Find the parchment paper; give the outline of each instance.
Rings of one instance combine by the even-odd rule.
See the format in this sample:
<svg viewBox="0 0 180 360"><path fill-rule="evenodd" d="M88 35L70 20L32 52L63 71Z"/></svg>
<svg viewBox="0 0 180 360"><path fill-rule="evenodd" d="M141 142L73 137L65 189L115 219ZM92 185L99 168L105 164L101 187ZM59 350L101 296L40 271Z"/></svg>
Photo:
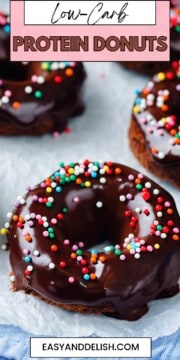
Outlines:
<svg viewBox="0 0 180 360"><path fill-rule="evenodd" d="M82 116L72 119L69 124L72 132L68 134L64 133L55 139L52 134L36 138L32 137L0 137L0 227L6 222L6 213L10 211L18 195L24 195L27 185L34 185L49 175L57 168L60 161L68 162L88 158L92 160L100 159L121 162L133 167L149 176L158 182L161 182L140 166L129 149L127 134L131 109L135 97L134 90L142 88L147 81L146 77L126 70L116 63L111 62L103 63L93 63L84 63L88 76L84 88L83 98L86 104L86 111ZM10 270L8 252L0 251L0 323L18 325L23 329L36 335L53 336L88 336L93 335L106 337L111 336L121 336L125 337L132 336L150 336L154 339L170 334L178 329L180 322L180 294L170 299L160 300L151 302L149 312L142 318L135 322L121 321L103 316L83 315L62 310L50 305L22 292L12 293L9 289L9 283L8 274ZM160 183L173 195L180 212L180 192L167 183ZM3 2L0 8L7 8L7 2ZM0 239L2 244L5 239Z"/></svg>

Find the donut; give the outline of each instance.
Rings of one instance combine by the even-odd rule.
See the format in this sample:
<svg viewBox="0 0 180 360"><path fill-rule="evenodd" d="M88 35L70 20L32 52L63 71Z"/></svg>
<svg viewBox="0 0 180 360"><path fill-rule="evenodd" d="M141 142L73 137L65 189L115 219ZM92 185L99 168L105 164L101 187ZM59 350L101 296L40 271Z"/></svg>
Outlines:
<svg viewBox="0 0 180 360"><path fill-rule="evenodd" d="M172 60L176 60L180 58L180 0L173 0L171 1L170 18L170 40L171 54L171 58Z"/></svg>
<svg viewBox="0 0 180 360"><path fill-rule="evenodd" d="M1 13L0 16L0 134L7 135L40 135L49 132L57 131L62 132L66 128L68 120L71 116L81 114L84 108L81 99L81 89L86 75L82 62L64 62L60 61L56 62L9 62L9 27L8 18Z"/></svg>
<svg viewBox="0 0 180 360"><path fill-rule="evenodd" d="M33 188L29 190L25 196L19 198L13 213L8 214L9 219L6 225L10 247L11 278L13 290L23 290L64 309L76 311L83 313L101 313L121 319L136 320L145 314L148 310L148 302L157 298L175 295L179 289L177 283L180 273L180 226L179 218L173 198L161 187L142 174L124 165L110 162L84 160L77 163L60 163L57 171Z"/></svg>
<svg viewBox="0 0 180 360"><path fill-rule="evenodd" d="M167 70L170 64L170 62L147 61L120 61L119 63L125 68L126 68L130 70L144 74L147 74L152 75L160 70L163 71Z"/></svg>
<svg viewBox="0 0 180 360"><path fill-rule="evenodd" d="M176 60L180 58L180 0L171 0L170 5L170 57L171 61ZM138 61L140 62L134 61L128 61L126 62L120 62L120 64L127 68L131 70L140 72L146 74L154 75L156 73L160 71L167 71L170 65L170 62L146 61Z"/></svg>
<svg viewBox="0 0 180 360"><path fill-rule="evenodd" d="M180 189L180 103L180 70L178 62L173 62L170 71L157 73L147 84L141 92L137 91L138 94L133 107L129 132L130 145L133 152L142 165L155 175L166 181L170 181L174 185Z"/></svg>
<svg viewBox="0 0 180 360"><path fill-rule="evenodd" d="M9 54L10 48L9 50L10 42L10 30L9 17L2 12L0 10L0 59L3 60L8 60L9 58Z"/></svg>

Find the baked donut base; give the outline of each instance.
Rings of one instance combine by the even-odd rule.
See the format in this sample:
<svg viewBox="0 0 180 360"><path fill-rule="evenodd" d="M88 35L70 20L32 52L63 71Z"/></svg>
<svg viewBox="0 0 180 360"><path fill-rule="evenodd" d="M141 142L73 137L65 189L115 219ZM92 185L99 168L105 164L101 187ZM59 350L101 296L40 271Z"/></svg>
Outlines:
<svg viewBox="0 0 180 360"><path fill-rule="evenodd" d="M32 123L25 125L22 126L21 124L10 122L8 123L7 119L0 118L0 135L5 135L9 136L13 135L33 135L37 136L42 135L46 133L51 133L55 131L62 132L66 129L67 124L70 117L74 117L80 115L84 112L84 108L85 108L83 104L80 100L78 100L74 108L68 109L62 109L61 114L59 115L54 115L50 114L42 117Z"/></svg>
<svg viewBox="0 0 180 360"><path fill-rule="evenodd" d="M94 306L90 306L79 304L66 304L58 303L45 297L30 289L26 287L24 290L28 295L32 295L49 304L69 311L78 312L84 315L89 315L91 314L96 315L101 314L114 318L123 320L134 321L138 320L140 318L148 312L149 308L147 304L145 304L138 308L134 309L133 309L127 314L122 315L114 309L113 305L109 302L105 302L101 304ZM177 284L168 289L163 290L155 299L169 298L175 296L179 291L179 284ZM11 286L11 291L16 291L15 283L14 282L10 282Z"/></svg>
<svg viewBox="0 0 180 360"><path fill-rule="evenodd" d="M144 134L135 120L132 115L131 119L129 131L129 136L130 146L132 151L141 164L150 172L152 173L164 181L168 181L172 183L175 187L180 188L180 165L179 165L172 167L168 167L162 166L155 162L149 152L146 145L146 140L144 136Z"/></svg>

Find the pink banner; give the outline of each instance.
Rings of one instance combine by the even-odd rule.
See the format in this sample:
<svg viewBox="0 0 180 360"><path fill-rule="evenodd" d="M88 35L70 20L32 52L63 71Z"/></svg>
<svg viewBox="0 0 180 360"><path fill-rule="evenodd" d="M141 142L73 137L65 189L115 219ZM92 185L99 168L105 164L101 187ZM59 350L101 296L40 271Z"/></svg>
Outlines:
<svg viewBox="0 0 180 360"><path fill-rule="evenodd" d="M156 1L156 25L99 25L24 25L24 1L19 1L11 1L11 61L44 61L48 59L48 61L70 60L77 61L165 61L169 60L169 1Z"/></svg>

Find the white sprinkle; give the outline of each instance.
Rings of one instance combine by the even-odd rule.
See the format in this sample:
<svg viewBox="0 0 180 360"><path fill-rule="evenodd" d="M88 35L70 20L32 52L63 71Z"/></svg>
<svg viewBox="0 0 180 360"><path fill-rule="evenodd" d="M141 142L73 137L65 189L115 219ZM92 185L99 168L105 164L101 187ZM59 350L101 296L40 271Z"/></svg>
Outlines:
<svg viewBox="0 0 180 360"><path fill-rule="evenodd" d="M15 275L10 275L9 279L10 279L11 282L15 282Z"/></svg>
<svg viewBox="0 0 180 360"><path fill-rule="evenodd" d="M139 253L135 253L134 258L139 259L140 258L140 254Z"/></svg>
<svg viewBox="0 0 180 360"><path fill-rule="evenodd" d="M159 152L157 155L159 159L164 159L165 155L163 152Z"/></svg>
<svg viewBox="0 0 180 360"><path fill-rule="evenodd" d="M1 99L1 102L5 104L9 103L9 98L7 96L3 96Z"/></svg>
<svg viewBox="0 0 180 360"><path fill-rule="evenodd" d="M165 233L161 233L160 237L163 239L167 238L167 234Z"/></svg>
<svg viewBox="0 0 180 360"><path fill-rule="evenodd" d="M42 76L38 76L37 81L38 84L43 84L45 81L44 77Z"/></svg>
<svg viewBox="0 0 180 360"><path fill-rule="evenodd" d="M145 185L146 188L151 188L151 183L150 182L146 182Z"/></svg>
<svg viewBox="0 0 180 360"><path fill-rule="evenodd" d="M25 219L26 221L30 220L30 215L26 214L28 215L25 215Z"/></svg>
<svg viewBox="0 0 180 360"><path fill-rule="evenodd" d="M126 200L126 196L122 195L121 196L120 194L119 199L121 202L125 202Z"/></svg>
<svg viewBox="0 0 180 360"><path fill-rule="evenodd" d="M53 62L51 65L51 70L58 70L59 67L60 69L58 62Z"/></svg>
<svg viewBox="0 0 180 360"><path fill-rule="evenodd" d="M101 208L103 205L104 204L100 201L98 201L97 203L96 201L96 206L97 208Z"/></svg>
<svg viewBox="0 0 180 360"><path fill-rule="evenodd" d="M105 184L107 180L106 179L105 177L101 177L100 179L100 183L103 184Z"/></svg>
<svg viewBox="0 0 180 360"><path fill-rule="evenodd" d="M159 194L159 190L158 189L154 189L153 192L154 195L158 195Z"/></svg>
<svg viewBox="0 0 180 360"><path fill-rule="evenodd" d="M28 265L27 268L28 271L32 272L33 270L33 266L32 265Z"/></svg>
<svg viewBox="0 0 180 360"><path fill-rule="evenodd" d="M22 206L23 205L26 203L25 199L21 198L19 202Z"/></svg>
<svg viewBox="0 0 180 360"><path fill-rule="evenodd" d="M7 215L8 218L11 218L12 216L12 212L8 212Z"/></svg>
<svg viewBox="0 0 180 360"><path fill-rule="evenodd" d="M40 254L41 253L37 250L34 250L33 254L35 255L33 256L39 256Z"/></svg>
<svg viewBox="0 0 180 360"><path fill-rule="evenodd" d="M162 217L163 213L160 211L158 211L157 214L158 217Z"/></svg>
<svg viewBox="0 0 180 360"><path fill-rule="evenodd" d="M28 94L32 93L32 89L33 90L31 86L26 86L24 90L26 91L24 92Z"/></svg>
<svg viewBox="0 0 180 360"><path fill-rule="evenodd" d="M49 262L49 267L50 269L54 269L55 268L55 264L51 262L50 264Z"/></svg>

